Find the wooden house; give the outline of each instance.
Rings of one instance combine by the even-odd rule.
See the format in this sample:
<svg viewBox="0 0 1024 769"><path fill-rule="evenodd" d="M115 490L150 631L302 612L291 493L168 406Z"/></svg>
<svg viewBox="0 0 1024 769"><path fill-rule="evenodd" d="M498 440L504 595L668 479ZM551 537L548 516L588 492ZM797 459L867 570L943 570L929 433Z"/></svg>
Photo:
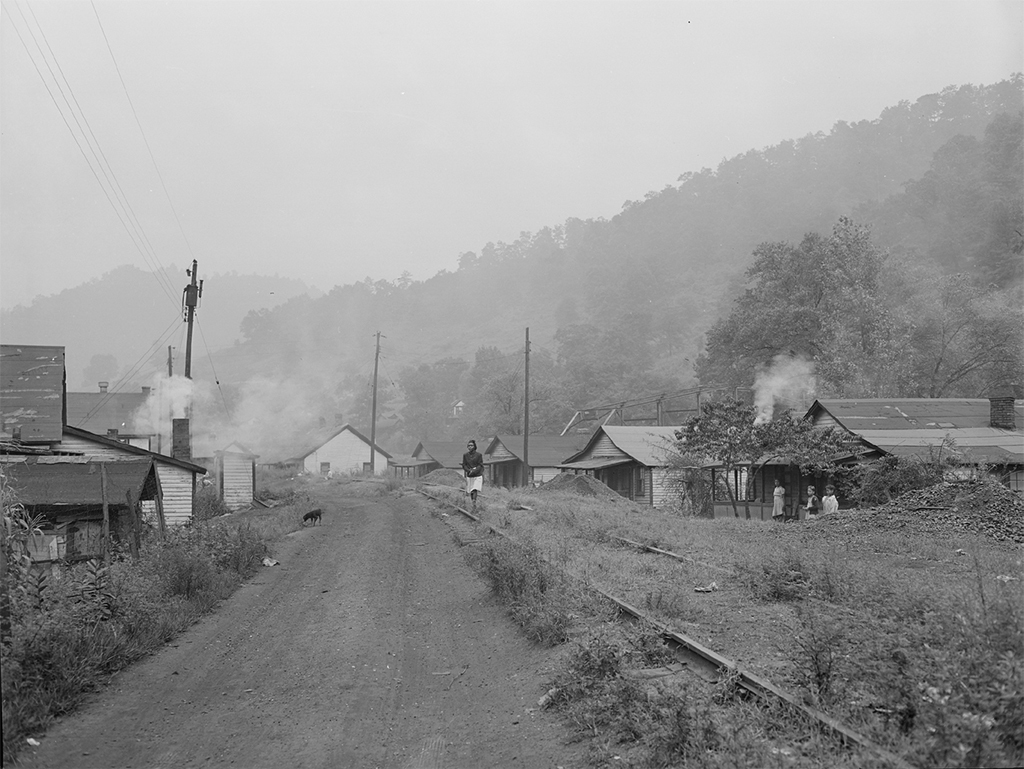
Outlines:
<svg viewBox="0 0 1024 769"><path fill-rule="evenodd" d="M329 428L323 428L278 452L275 458L269 459L266 463L280 466L293 467L298 471L326 477L338 473L361 473L370 471L371 441L348 423ZM374 449L374 474L381 475L387 473L390 454L378 445Z"/></svg>
<svg viewBox="0 0 1024 769"><path fill-rule="evenodd" d="M621 426L603 425L596 430L583 449L561 463L559 467L568 472L591 475L621 495L637 503L660 507L675 504L679 497L676 473L668 466L677 427L653 426Z"/></svg>
<svg viewBox="0 0 1024 769"><path fill-rule="evenodd" d="M1011 489L1020 492L1024 490L1024 401L1015 399L1011 392L980 399L819 399L812 404L805 417L818 427L836 426L859 438L867 457L892 456L935 456L943 452L952 453L963 465L976 467L997 476Z"/></svg>
<svg viewBox="0 0 1024 769"><path fill-rule="evenodd" d="M136 414L146 403L151 396L151 387L143 386L140 392L110 392L107 382L99 382L98 392L70 392L66 393L67 413L67 424L95 434L104 435L120 442L160 453L159 436L153 434L136 432L134 424Z"/></svg>
<svg viewBox="0 0 1024 769"><path fill-rule="evenodd" d="M985 399L946 399L904 398L882 399L817 399L804 415L817 427L838 427L857 439L858 447L839 462L863 462L887 456L928 458L953 455L965 467L995 474L1011 489L1024 491L1022 471L1024 464L1024 402L1007 395ZM777 477L785 489L785 507L787 518L805 518L806 489L813 486L820 498L829 479L820 474L807 474L783 457L772 459L756 472L753 482L748 484L749 467L736 468L725 478L721 467L709 465L714 487L713 510L715 517L732 517L734 513L723 484L731 485L741 517L748 508L753 519L771 520L773 482Z"/></svg>
<svg viewBox="0 0 1024 769"><path fill-rule="evenodd" d="M161 505L166 525L185 524L192 519L194 494L198 478L206 473L205 468L189 461L159 454L66 424L67 414L63 347L0 345L0 440L6 447L4 453L10 456L24 455L30 452L42 455L83 457L99 462L135 461L149 458L155 465L157 481L157 498L143 503L144 512L156 514L156 504Z"/></svg>
<svg viewBox="0 0 1024 769"><path fill-rule="evenodd" d="M443 468L461 471L462 456L466 449L466 442L458 441L425 441L419 443L409 457L393 458L388 461L392 474L401 478L418 478L434 470Z"/></svg>
<svg viewBox="0 0 1024 769"><path fill-rule="evenodd" d="M490 483L507 488L526 485L538 485L550 480L562 472L561 464L584 448L589 436L571 434L566 436L552 435L530 435L527 443L522 435L498 435L493 437L483 452L485 464L489 469ZM528 479L524 477L524 450L528 450L528 456L530 471Z"/></svg>

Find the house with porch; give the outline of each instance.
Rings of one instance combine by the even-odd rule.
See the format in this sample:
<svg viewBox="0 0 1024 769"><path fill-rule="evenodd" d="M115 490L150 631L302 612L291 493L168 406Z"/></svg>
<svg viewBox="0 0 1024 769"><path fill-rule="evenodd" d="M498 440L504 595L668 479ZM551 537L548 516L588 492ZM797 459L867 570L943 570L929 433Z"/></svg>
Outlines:
<svg viewBox="0 0 1024 769"><path fill-rule="evenodd" d="M409 457L394 457L389 462L392 474L400 478L416 478L421 477L436 469L450 469L462 472L462 456L466 449L466 442L460 441L421 441L415 448Z"/></svg>
<svg viewBox="0 0 1024 769"><path fill-rule="evenodd" d="M583 449L558 465L565 472L590 475L604 483L622 496L636 503L660 507L676 504L680 495L677 473L669 466L678 427L656 426L624 426L602 425L592 435Z"/></svg>

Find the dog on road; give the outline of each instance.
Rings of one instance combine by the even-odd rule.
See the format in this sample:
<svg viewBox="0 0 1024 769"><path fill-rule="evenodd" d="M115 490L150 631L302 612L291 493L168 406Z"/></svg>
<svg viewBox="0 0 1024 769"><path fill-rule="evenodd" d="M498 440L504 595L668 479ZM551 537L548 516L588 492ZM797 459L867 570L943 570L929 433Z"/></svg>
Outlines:
<svg viewBox="0 0 1024 769"><path fill-rule="evenodd" d="M322 509L314 509L304 515L302 521L305 526L306 522L310 522L314 525L321 522L322 513Z"/></svg>

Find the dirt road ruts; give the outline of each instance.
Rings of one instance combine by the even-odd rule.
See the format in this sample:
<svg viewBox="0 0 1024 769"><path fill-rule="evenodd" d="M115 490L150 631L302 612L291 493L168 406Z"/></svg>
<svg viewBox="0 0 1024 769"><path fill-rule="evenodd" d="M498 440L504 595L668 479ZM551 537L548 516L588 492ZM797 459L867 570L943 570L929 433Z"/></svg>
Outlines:
<svg viewBox="0 0 1024 769"><path fill-rule="evenodd" d="M580 759L553 715L535 710L547 680L550 655L522 638L463 559L445 524L428 513L428 502L414 493L377 499L316 499L324 511L323 525L295 532L274 550L281 565L265 569L213 613L154 656L119 675L77 713L57 723L42 739L41 748L26 748L19 763L29 769L52 767L115 769L122 767L397 767L408 769L581 766Z"/></svg>

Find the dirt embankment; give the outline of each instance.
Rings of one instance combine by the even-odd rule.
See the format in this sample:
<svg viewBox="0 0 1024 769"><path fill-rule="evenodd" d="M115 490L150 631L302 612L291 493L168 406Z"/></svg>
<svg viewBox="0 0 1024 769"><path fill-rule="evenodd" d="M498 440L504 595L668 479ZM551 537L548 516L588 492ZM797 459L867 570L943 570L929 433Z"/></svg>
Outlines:
<svg viewBox="0 0 1024 769"><path fill-rule="evenodd" d="M443 522L428 513L419 495L408 495L369 499L318 498L324 523L293 533L274 553L280 565L265 569L219 609L159 653L124 672L77 713L54 725L37 748L27 748L19 764L32 769L54 767L110 769L179 766L477 768L581 766L555 717L536 708L549 680L549 654L525 641L466 563Z"/></svg>

